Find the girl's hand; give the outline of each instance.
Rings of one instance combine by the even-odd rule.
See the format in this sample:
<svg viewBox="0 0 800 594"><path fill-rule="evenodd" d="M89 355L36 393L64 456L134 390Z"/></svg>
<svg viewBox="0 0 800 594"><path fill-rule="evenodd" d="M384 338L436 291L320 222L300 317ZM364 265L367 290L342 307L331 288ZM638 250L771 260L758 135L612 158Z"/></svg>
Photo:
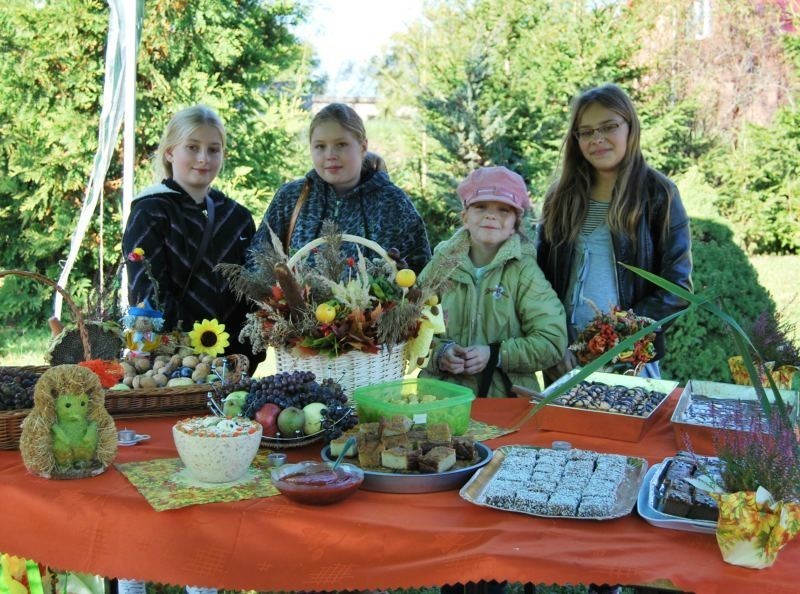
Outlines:
<svg viewBox="0 0 800 594"><path fill-rule="evenodd" d="M439 370L453 374L460 374L464 373L464 359L465 349L457 344L452 344L447 347L439 362Z"/></svg>
<svg viewBox="0 0 800 594"><path fill-rule="evenodd" d="M464 373L472 375L479 373L484 370L489 360L491 352L489 345L474 345L464 349Z"/></svg>
<svg viewBox="0 0 800 594"><path fill-rule="evenodd" d="M567 349L561 361L557 364L542 371L548 385L564 375L576 367L579 364L572 350Z"/></svg>

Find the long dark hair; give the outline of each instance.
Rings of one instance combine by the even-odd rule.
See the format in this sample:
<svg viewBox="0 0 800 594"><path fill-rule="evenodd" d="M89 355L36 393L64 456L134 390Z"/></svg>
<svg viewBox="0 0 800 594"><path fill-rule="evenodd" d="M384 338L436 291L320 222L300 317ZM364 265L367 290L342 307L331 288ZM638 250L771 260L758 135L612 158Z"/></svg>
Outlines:
<svg viewBox="0 0 800 594"><path fill-rule="evenodd" d="M562 145L560 175L547 191L542 209L541 228L544 238L556 245L574 241L579 233L588 209L590 191L596 176L594 168L584 157L574 134L586 109L593 104L598 104L616 113L628 123L628 135L625 155L619 165L608 214L609 228L617 235L627 234L636 250L636 228L645 208L648 190L654 181L665 189L668 201L672 199L672 187L667 178L649 166L642 155L640 144L641 127L635 108L627 94L615 84L605 84L583 92L572 103L569 125ZM668 219L664 217L662 230L668 229ZM666 212L670 212L668 202Z"/></svg>

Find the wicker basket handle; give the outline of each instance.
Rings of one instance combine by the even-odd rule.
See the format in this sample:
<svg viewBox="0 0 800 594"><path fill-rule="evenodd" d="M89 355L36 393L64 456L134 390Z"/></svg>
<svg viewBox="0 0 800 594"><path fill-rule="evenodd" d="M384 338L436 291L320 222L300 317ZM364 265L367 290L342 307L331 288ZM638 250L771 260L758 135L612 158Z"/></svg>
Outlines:
<svg viewBox="0 0 800 594"><path fill-rule="evenodd" d="M358 244L368 248L375 252L391 265L393 273L396 276L397 270L396 263L379 244L371 240L358 236L350 234L341 234L342 240ZM327 239L324 237L320 237L313 240L302 247L287 261L287 265L290 269L294 269L295 265L315 248L326 243Z"/></svg>
<svg viewBox="0 0 800 594"><path fill-rule="evenodd" d="M91 348L87 329L82 314L68 293L54 281L40 274L21 270L9 269L11 270L0 270L0 278L11 275L21 276L27 278L33 279L53 288L61 294L71 311L76 324L78 328L83 347L85 360L91 360Z"/></svg>

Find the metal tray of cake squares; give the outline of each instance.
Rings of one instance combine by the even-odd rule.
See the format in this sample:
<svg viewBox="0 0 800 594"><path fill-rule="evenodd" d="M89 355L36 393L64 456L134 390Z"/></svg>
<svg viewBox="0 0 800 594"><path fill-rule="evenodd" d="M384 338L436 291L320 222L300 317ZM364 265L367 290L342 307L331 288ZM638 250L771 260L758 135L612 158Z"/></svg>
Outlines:
<svg viewBox="0 0 800 594"><path fill-rule="evenodd" d="M626 460L623 478L615 493L613 506L608 514L592 516L564 515L557 515L542 513L536 513L512 507L503 507L486 502L486 491L497 473L504 459L512 449L519 449L543 450L547 448L524 445L507 445L495 450L492 460L472 476L468 482L462 487L459 493L462 498L474 504L504 511L510 511L538 517L589 520L608 520L623 517L631 513L635 505L639 490L648 468L648 463L645 459L637 457L623 456ZM598 451L597 455L604 455Z"/></svg>
<svg viewBox="0 0 800 594"><path fill-rule="evenodd" d="M493 456L492 449L480 442L475 442L475 450L476 458L472 461L459 461L456 467L444 472L437 473L401 472L384 471L376 469L362 469L364 473L364 481L360 488L364 490L391 493L403 493L407 494L436 492L459 489L475 471L490 462ZM326 461L335 460L335 456L330 455L330 446L326 445L321 452L322 459ZM358 466L357 458L353 460L345 458L349 461Z"/></svg>
<svg viewBox="0 0 800 594"><path fill-rule="evenodd" d="M646 473L637 498L637 511L644 520L657 527L692 532L708 534L716 534L716 522L705 520L693 519L665 514L657 509L658 491L662 470L672 458L667 458L661 463L656 464Z"/></svg>

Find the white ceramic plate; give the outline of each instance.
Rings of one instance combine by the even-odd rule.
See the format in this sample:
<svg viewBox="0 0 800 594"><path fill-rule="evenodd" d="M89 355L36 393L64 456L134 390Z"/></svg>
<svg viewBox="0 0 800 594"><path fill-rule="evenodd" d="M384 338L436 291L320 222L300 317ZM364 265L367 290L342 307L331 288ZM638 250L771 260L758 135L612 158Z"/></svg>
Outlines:
<svg viewBox="0 0 800 594"><path fill-rule="evenodd" d="M640 516L649 523L657 527L708 534L716 534L716 522L685 518L666 514L654 509L655 493L661 469L664 463L662 462L653 466L646 474L637 498L637 510Z"/></svg>
<svg viewBox="0 0 800 594"><path fill-rule="evenodd" d="M540 517L576 520L609 520L625 516L631 513L636 503L636 498L648 467L647 461L642 458L627 456L627 465L625 471L625 476L617 491L614 507L608 516L597 517L575 516L563 516L540 514L514 509L509 509L486 503L484 495L487 487L500 467L507 451L520 448L543 449L537 446L517 445L499 447L494 453L492 461L471 477L469 481L460 489L460 497L474 504L500 510Z"/></svg>

